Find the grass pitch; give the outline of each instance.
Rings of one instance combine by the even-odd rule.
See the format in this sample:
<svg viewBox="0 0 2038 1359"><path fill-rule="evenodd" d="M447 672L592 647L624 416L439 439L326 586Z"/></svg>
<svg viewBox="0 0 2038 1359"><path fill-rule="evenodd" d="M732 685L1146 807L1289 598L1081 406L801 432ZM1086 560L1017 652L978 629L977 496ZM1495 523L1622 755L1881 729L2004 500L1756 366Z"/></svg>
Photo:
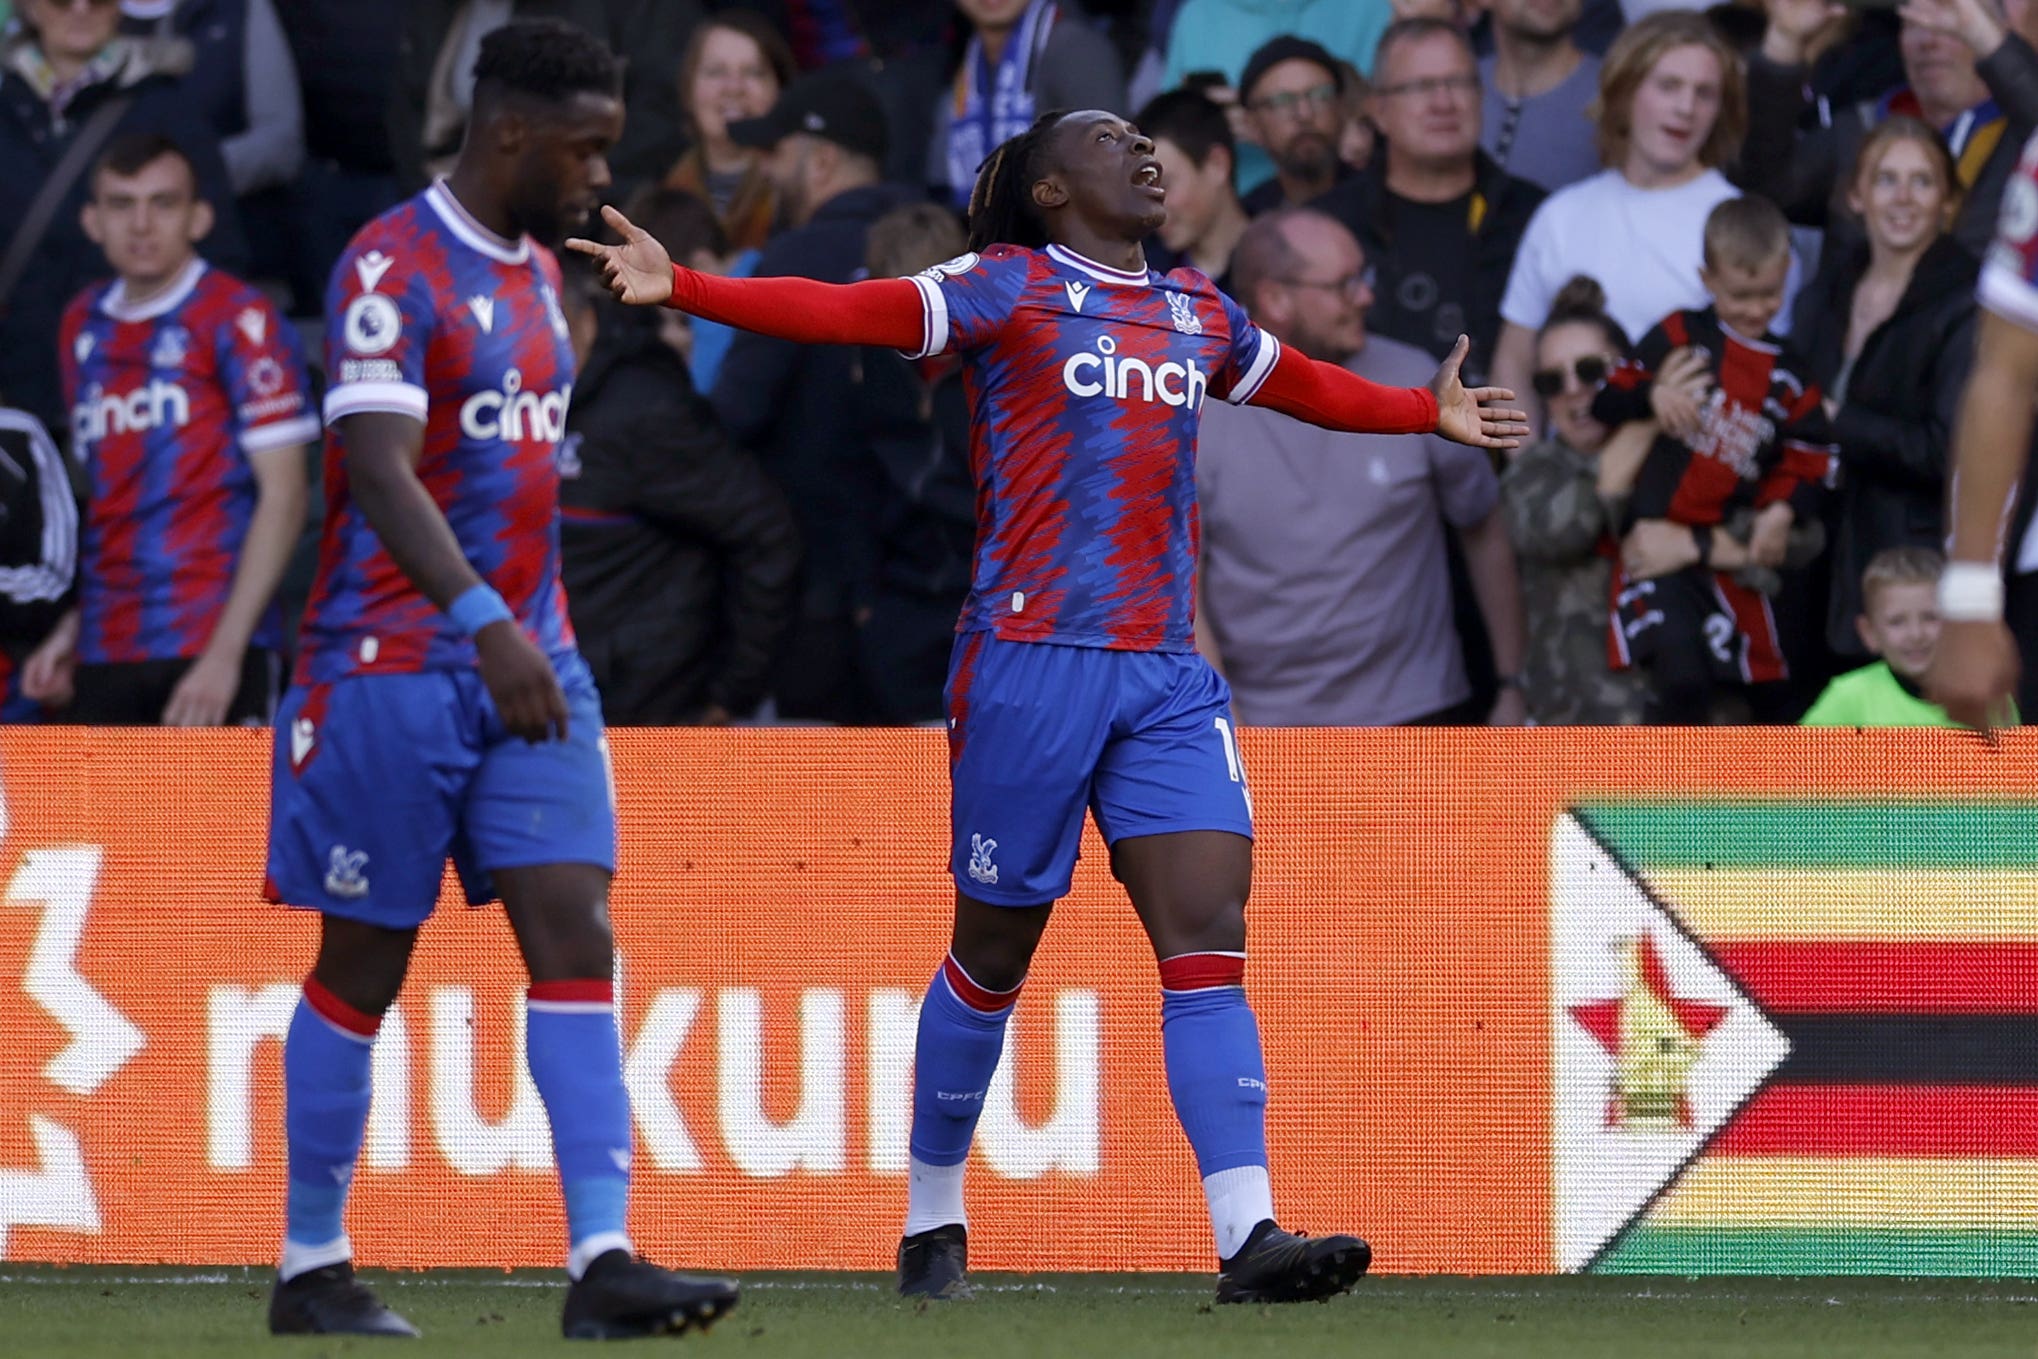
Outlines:
<svg viewBox="0 0 2038 1359"><path fill-rule="evenodd" d="M979 1276L975 1302L932 1307L903 1305L880 1275L749 1275L742 1305L709 1334L642 1343L727 1359L799 1356L833 1359L916 1359L920 1355L986 1359L1047 1359L1091 1354L1116 1359L1339 1355L1519 1359L1719 1359L1723 1356L1922 1356L2038 1356L2038 1282L1989 1283L1970 1280L1382 1277L1365 1280L1353 1294L1326 1304L1213 1309L1208 1279L1177 1275ZM416 1344L321 1338L274 1340L263 1331L268 1272L235 1268L207 1271L0 1266L0 1355L60 1359L104 1356L227 1359L240 1356L489 1355L586 1354L557 1337L563 1287L557 1274L367 1274L391 1303L426 1331Z"/></svg>

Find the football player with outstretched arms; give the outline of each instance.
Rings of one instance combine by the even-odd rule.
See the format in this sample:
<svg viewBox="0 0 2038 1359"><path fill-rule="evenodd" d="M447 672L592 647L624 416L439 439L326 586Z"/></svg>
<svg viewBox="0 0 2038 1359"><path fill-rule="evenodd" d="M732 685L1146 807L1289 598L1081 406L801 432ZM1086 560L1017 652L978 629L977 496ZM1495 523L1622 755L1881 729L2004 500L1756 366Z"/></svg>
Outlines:
<svg viewBox="0 0 2038 1359"><path fill-rule="evenodd" d="M1243 990L1252 820L1225 683L1194 650L1192 609L1198 533L1192 462L1204 401L1254 402L1336 430L1440 433L1478 447L1512 447L1528 429L1509 392L1462 386L1463 339L1426 388L1385 388L1281 346L1197 270L1149 271L1140 244L1165 221L1165 190L1151 141L1114 114L1049 114L999 148L980 170L970 208L971 252L914 278L831 285L790 278L726 280L674 267L660 244L611 211L622 245L567 244L596 258L622 301L658 304L796 341L894 346L914 357L957 352L964 360L979 511L975 570L947 680L955 910L951 950L928 986L917 1034L908 1211L897 1258L901 1293L942 1299L967 1293L963 1166L1013 1006L1055 901L1069 890L1085 811L1094 817L1158 960L1164 1058L1171 1097L1198 1164L1216 1237L1220 1302L1295 1301L1341 1293L1366 1271L1371 1248L1354 1236L1299 1237L1275 1225L1263 1125L1268 1089L1255 1018Z"/></svg>

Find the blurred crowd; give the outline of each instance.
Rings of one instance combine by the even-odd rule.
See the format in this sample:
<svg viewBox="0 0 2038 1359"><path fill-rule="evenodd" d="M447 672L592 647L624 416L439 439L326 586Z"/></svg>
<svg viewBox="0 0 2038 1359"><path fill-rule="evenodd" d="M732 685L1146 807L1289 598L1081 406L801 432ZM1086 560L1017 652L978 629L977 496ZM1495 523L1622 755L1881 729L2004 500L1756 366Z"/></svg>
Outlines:
<svg viewBox="0 0 2038 1359"><path fill-rule="evenodd" d="M840 281L913 274L964 252L960 212L986 153L1049 109L1104 108L1134 119L1164 164L1170 218L1146 251L1152 269L1201 269L1281 341L1383 383L1419 385L1466 335L1466 380L1514 387L1541 434L1502 460L1437 439L1329 434L1256 409L1207 403L1197 461L1202 531L1198 643L1231 680L1242 722L1291 725L1801 721L1837 678L1912 698L1930 655L1951 426L1972 350L1977 272L2020 150L2038 126L2038 4L2031 0L1737 0L1702 12L1631 0L14 0L0 52L0 550L0 656L7 720L205 723L266 718L308 580L319 509L317 416L326 275L354 230L441 174L463 137L481 37L515 17L564 18L625 55L627 128L611 156L611 200L695 269ZM664 313L621 311L571 267L562 301L580 359L561 453L563 566L575 626L613 723L937 723L955 614L969 588L975 514L966 401L956 360L782 342ZM2028 651L2038 649L2038 535L2027 503L2010 529L2010 622Z"/></svg>

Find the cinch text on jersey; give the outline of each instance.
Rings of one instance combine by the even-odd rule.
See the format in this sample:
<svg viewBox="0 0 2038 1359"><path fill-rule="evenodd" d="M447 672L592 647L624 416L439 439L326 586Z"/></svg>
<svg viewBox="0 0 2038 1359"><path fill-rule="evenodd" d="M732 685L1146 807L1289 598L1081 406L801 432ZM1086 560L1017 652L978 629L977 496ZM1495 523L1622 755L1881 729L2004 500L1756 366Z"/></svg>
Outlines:
<svg viewBox="0 0 2038 1359"><path fill-rule="evenodd" d="M484 391L471 396L460 408L460 427L468 439L518 441L530 439L557 443L565 433L566 414L571 395L571 383L554 394L522 390L522 374L513 367L505 373L501 392Z"/></svg>
<svg viewBox="0 0 2038 1359"><path fill-rule="evenodd" d="M1079 353L1067 360L1062 369L1063 383L1072 394L1086 397L1105 395L1117 400L1134 400L1130 388L1135 374L1140 382L1138 400L1199 409L1209 382L1192 357L1187 365L1170 361L1155 368L1137 357L1116 358L1117 343L1108 336L1101 336L1096 343L1099 354Z"/></svg>
<svg viewBox="0 0 2038 1359"><path fill-rule="evenodd" d="M106 437L188 424L191 416L188 394L177 384L158 378L124 396L106 393L97 382L86 388L72 409L73 437L80 442L98 442Z"/></svg>

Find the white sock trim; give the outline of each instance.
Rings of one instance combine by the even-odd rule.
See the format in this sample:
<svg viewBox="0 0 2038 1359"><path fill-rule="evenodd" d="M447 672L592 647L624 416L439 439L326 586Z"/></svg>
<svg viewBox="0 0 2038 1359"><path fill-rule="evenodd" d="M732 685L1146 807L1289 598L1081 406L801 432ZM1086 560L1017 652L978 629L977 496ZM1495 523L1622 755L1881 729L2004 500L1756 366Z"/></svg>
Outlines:
<svg viewBox="0 0 2038 1359"><path fill-rule="evenodd" d="M1203 1179L1219 1258L1223 1260L1235 1255L1258 1223L1274 1217L1268 1169L1264 1166L1244 1166L1217 1172Z"/></svg>
<svg viewBox="0 0 2038 1359"><path fill-rule="evenodd" d="M966 1160L951 1166L933 1166L912 1157L909 1167L909 1202L904 1234L910 1236L945 1225L968 1225L963 1200L963 1188Z"/></svg>
<svg viewBox="0 0 2038 1359"><path fill-rule="evenodd" d="M350 1238L344 1234L330 1241L316 1244L301 1243L285 1238L278 1269L280 1279L287 1281L309 1271L352 1260Z"/></svg>
<svg viewBox="0 0 2038 1359"><path fill-rule="evenodd" d="M612 1231L593 1234L572 1244L566 1266L571 1279L578 1281L590 1265L603 1254L618 1249L634 1253L629 1237L624 1232Z"/></svg>

